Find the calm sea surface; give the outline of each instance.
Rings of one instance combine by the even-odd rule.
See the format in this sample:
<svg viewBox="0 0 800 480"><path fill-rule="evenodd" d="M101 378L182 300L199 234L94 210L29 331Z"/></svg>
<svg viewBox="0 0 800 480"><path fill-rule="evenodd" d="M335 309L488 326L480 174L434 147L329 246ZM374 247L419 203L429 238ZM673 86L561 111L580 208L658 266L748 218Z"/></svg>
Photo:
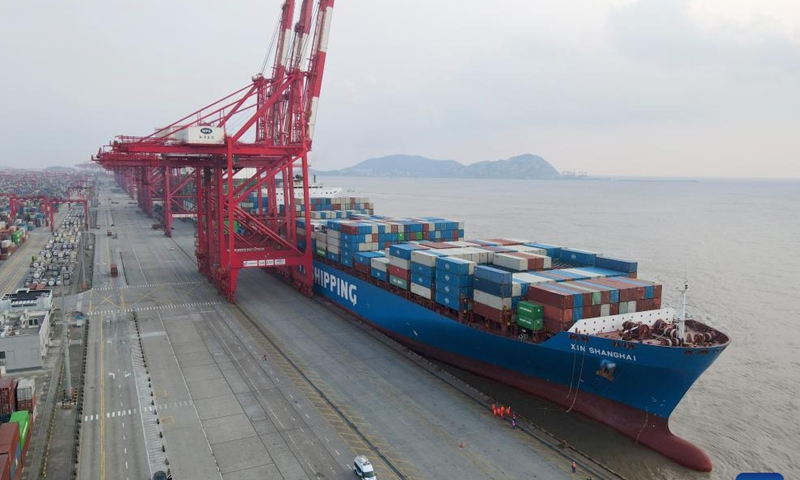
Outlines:
<svg viewBox="0 0 800 480"><path fill-rule="evenodd" d="M471 383L521 411L524 415L633 479L733 479L741 471L777 471L792 479L800 469L800 294L800 181L644 181L636 180L580 181L384 179L332 177L318 179L327 185L353 189L344 195L369 195L378 214L397 216L440 216L466 221L466 238L516 237L574 247L639 261L639 277L664 284L664 305L678 307L678 287L689 278L689 314L722 330L732 337L732 344L690 390L670 418L673 432L708 451L716 468L711 474L699 474L680 467L602 426L494 383L462 373Z"/></svg>

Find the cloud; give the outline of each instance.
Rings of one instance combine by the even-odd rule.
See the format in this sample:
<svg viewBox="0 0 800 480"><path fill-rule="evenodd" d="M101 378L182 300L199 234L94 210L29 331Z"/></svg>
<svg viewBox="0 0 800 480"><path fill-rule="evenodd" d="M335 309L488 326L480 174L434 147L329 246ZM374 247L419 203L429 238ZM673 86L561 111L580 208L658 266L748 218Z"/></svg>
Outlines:
<svg viewBox="0 0 800 480"><path fill-rule="evenodd" d="M792 74L800 74L800 47L787 32L775 29L773 24L760 15L748 21L727 21L717 16L714 22L700 21L703 12L693 8L689 0L648 0L624 4L610 9L608 20L608 32L612 43L624 53L640 61L656 63L675 68L692 66L701 68L722 67L739 72L752 70L754 66L779 69Z"/></svg>

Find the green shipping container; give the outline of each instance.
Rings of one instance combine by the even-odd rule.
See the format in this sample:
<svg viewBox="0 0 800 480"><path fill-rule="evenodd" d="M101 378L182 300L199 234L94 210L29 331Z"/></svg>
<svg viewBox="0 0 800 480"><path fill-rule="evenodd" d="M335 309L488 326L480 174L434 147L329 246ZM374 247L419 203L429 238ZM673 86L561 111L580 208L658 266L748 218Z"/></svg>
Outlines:
<svg viewBox="0 0 800 480"><path fill-rule="evenodd" d="M526 328L535 331L541 331L544 327L542 318L536 319L531 319L520 316L517 318L517 322L520 327Z"/></svg>
<svg viewBox="0 0 800 480"><path fill-rule="evenodd" d="M523 317L527 319L532 320L543 319L543 307L540 305L532 302L526 301L520 301L518 304L518 308L517 310L519 317Z"/></svg>
<svg viewBox="0 0 800 480"><path fill-rule="evenodd" d="M404 241L405 237L405 234L403 233L398 233L398 239L400 242Z"/></svg>
<svg viewBox="0 0 800 480"><path fill-rule="evenodd" d="M405 280L399 277L397 277L393 275L389 275L389 280L391 284L400 288L408 290L408 282Z"/></svg>
<svg viewBox="0 0 800 480"><path fill-rule="evenodd" d="M29 420L29 412L26 410L12 413L10 418L10 422L18 423L20 432L20 444L24 446L28 432Z"/></svg>
<svg viewBox="0 0 800 480"><path fill-rule="evenodd" d="M326 251L323 249L317 248L316 250L316 254L322 257L325 257L326 255Z"/></svg>

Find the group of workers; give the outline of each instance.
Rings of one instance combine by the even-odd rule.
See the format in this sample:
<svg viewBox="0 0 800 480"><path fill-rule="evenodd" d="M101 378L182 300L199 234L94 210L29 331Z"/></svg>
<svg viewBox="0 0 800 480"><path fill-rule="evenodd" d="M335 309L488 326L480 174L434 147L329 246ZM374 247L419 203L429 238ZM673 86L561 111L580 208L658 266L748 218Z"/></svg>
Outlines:
<svg viewBox="0 0 800 480"><path fill-rule="evenodd" d="M516 413L512 413L511 407L507 406L499 406L495 404L492 404L492 411L494 416L502 418L506 418L506 417L511 419L511 425L513 429L516 429Z"/></svg>
<svg viewBox="0 0 800 480"><path fill-rule="evenodd" d="M511 407L507 406L492 404L492 410L493 416L504 418L511 418L511 425L513 429L516 429L516 422L517 414L511 411ZM570 466L573 473L575 473L577 469L577 463L573 461Z"/></svg>

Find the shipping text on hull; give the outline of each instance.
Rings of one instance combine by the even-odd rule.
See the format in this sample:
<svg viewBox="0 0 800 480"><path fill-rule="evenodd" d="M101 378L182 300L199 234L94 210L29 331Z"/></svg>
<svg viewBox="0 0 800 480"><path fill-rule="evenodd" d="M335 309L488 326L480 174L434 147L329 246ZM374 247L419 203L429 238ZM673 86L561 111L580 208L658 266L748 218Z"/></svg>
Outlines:
<svg viewBox="0 0 800 480"><path fill-rule="evenodd" d="M670 346L633 339L624 340L611 333L612 327L601 330L596 324L621 325L639 324L651 326L660 320L672 320L676 312L666 309L581 320L574 323L571 328L538 342L524 337L506 335L478 324L463 323L449 313L455 311L421 300L409 291L391 287L354 269L335 264L329 260L316 260L314 269L315 293L324 296L396 340L421 354L498 381L548 400L600 422L687 467L702 471L711 471L711 460L701 449L671 433L668 424L669 416L694 381L713 363L730 342L724 334L696 322L688 322L690 330L705 332L713 336L715 341L699 346Z"/></svg>

